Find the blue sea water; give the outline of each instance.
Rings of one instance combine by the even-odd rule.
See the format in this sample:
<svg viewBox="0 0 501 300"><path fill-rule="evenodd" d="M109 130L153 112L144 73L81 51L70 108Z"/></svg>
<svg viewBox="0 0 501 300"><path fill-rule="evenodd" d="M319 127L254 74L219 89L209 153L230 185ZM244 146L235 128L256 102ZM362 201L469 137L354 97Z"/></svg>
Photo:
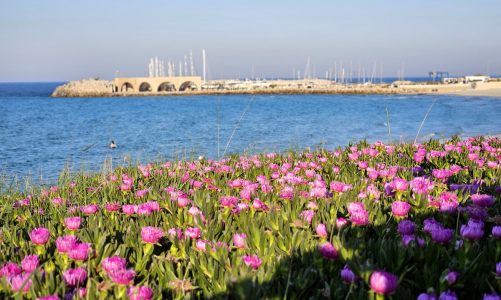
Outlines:
<svg viewBox="0 0 501 300"><path fill-rule="evenodd" d="M470 136L501 133L501 98L483 97L465 97L442 95L264 95L260 96L242 95L214 96L92 98L51 98L50 94L59 83L1 83L0 88L0 173L12 177L30 176L38 180L54 181L67 165L74 171L99 171L105 160L111 157L114 167L131 161L143 163L159 159L196 158L199 154L213 159L228 153L255 153L322 146L330 149L363 139L372 142L378 140L389 142L413 140L427 112L433 104L420 133L420 139L445 138L455 135ZM118 146L114 151L108 147L110 140L114 140ZM387 111L392 134L388 135Z"/></svg>

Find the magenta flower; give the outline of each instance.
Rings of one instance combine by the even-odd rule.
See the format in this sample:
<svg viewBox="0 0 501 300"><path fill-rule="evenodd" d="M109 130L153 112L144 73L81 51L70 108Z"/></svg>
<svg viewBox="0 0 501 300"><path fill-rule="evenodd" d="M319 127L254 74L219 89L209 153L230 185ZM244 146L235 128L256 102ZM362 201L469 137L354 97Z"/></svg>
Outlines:
<svg viewBox="0 0 501 300"><path fill-rule="evenodd" d="M39 259L38 255L28 255L26 256L25 256L21 263L22 268L24 272L29 273L30 273L36 270L39 264Z"/></svg>
<svg viewBox="0 0 501 300"><path fill-rule="evenodd" d="M343 281L344 282L350 284L355 282L358 278L350 268L346 265L345 265L343 269L340 272L340 276Z"/></svg>
<svg viewBox="0 0 501 300"><path fill-rule="evenodd" d="M79 268L69 269L63 272L63 277L67 285L72 286L82 286L87 278L87 273L86 269L82 267L77 267Z"/></svg>
<svg viewBox="0 0 501 300"><path fill-rule="evenodd" d="M419 295L418 296L416 300L435 300L437 299L434 293L422 293Z"/></svg>
<svg viewBox="0 0 501 300"><path fill-rule="evenodd" d="M81 212L87 215L91 215L96 213L98 211L99 207L95 204L91 204L89 205L85 205L80 208Z"/></svg>
<svg viewBox="0 0 501 300"><path fill-rule="evenodd" d="M394 177L390 185L393 189L394 191L401 192L406 191L409 185L407 181L407 180L398 177Z"/></svg>
<svg viewBox="0 0 501 300"><path fill-rule="evenodd" d="M443 212L447 213L451 213L455 212L458 206L458 202L457 197L455 194L448 192L444 192L440 195L439 202L440 200L439 206L440 204L440 211Z"/></svg>
<svg viewBox="0 0 501 300"><path fill-rule="evenodd" d="M407 215L411 207L407 202L401 201L396 201L392 203L392 214L398 217L403 217Z"/></svg>
<svg viewBox="0 0 501 300"><path fill-rule="evenodd" d="M340 217L336 219L336 228L339 229L340 229L347 224L348 224L348 220L342 217Z"/></svg>
<svg viewBox="0 0 501 300"><path fill-rule="evenodd" d="M116 203L106 203L104 207L107 212L115 212L119 210L120 210L121 206L120 204Z"/></svg>
<svg viewBox="0 0 501 300"><path fill-rule="evenodd" d="M188 238L196 239L200 238L201 234L201 230L199 228L195 227L188 227L185 231L185 236L190 237Z"/></svg>
<svg viewBox="0 0 501 300"><path fill-rule="evenodd" d="M66 228L70 230L77 230L80 228L81 224L81 218L79 217L67 217L69 218L65 218L64 221Z"/></svg>
<svg viewBox="0 0 501 300"><path fill-rule="evenodd" d="M362 226L365 225L369 224L369 218L368 220L369 215L367 211L365 210L364 205L363 203L359 202L351 202L353 203L349 203L347 209L351 216L350 215L350 220L353 224Z"/></svg>
<svg viewBox="0 0 501 300"><path fill-rule="evenodd" d="M332 260L337 259L338 255L337 251L333 245L329 242L325 242L321 244L320 244L318 248L318 250L320 253L324 258Z"/></svg>
<svg viewBox="0 0 501 300"><path fill-rule="evenodd" d="M255 270L259 268L262 263L262 262L258 256L256 255L244 255L243 257L243 261L246 265L251 267Z"/></svg>
<svg viewBox="0 0 501 300"><path fill-rule="evenodd" d="M330 184L330 188L331 192L343 193L348 191L352 189L352 185L350 184L346 184L342 182L334 181L333 180Z"/></svg>
<svg viewBox="0 0 501 300"><path fill-rule="evenodd" d="M132 215L136 213L138 209L138 206L136 205L123 205L122 208L122 212L127 215Z"/></svg>
<svg viewBox="0 0 501 300"><path fill-rule="evenodd" d="M233 243L236 248L244 249L245 247L246 239L247 237L245 233L241 233L241 234L236 233L233 237Z"/></svg>
<svg viewBox="0 0 501 300"><path fill-rule="evenodd" d="M58 237L56 240L56 247L59 253L66 253L72 249L74 248L77 243L77 239L76 236L72 235L67 235L62 237Z"/></svg>
<svg viewBox="0 0 501 300"><path fill-rule="evenodd" d="M8 282L13 292L20 292L18 291L24 292L28 292L32 284L32 280L30 279L30 275L29 273L26 273L17 275L8 278Z"/></svg>
<svg viewBox="0 0 501 300"><path fill-rule="evenodd" d="M371 274L370 279L370 285L372 290L378 294L382 295L386 295L394 293L397 287L398 281L398 277L390 273L383 271L376 271Z"/></svg>
<svg viewBox="0 0 501 300"><path fill-rule="evenodd" d="M203 252L206 250L206 246L208 242L207 240L199 239L198 239L195 244L196 249L200 251L204 251Z"/></svg>
<svg viewBox="0 0 501 300"><path fill-rule="evenodd" d="M450 290L449 290L442 292L440 295L439 300L456 300L458 299L455 292Z"/></svg>
<svg viewBox="0 0 501 300"><path fill-rule="evenodd" d="M422 177L415 177L411 182L411 187L414 193L424 195L429 194L434 188L434 186L433 182L426 178Z"/></svg>
<svg viewBox="0 0 501 300"><path fill-rule="evenodd" d="M110 278L114 283L122 285L128 285L132 283L135 277L135 271L131 269L127 270L128 269L122 269L118 270L110 271L108 274Z"/></svg>
<svg viewBox="0 0 501 300"><path fill-rule="evenodd" d="M0 277L6 276L4 277L10 277L21 274L22 273L22 269L16 264L12 262L6 262L0 269Z"/></svg>
<svg viewBox="0 0 501 300"><path fill-rule="evenodd" d="M153 297L153 289L150 288L145 286L132 286L127 289L127 296L129 300L151 300Z"/></svg>
<svg viewBox="0 0 501 300"><path fill-rule="evenodd" d="M494 196L489 195L485 194L473 194L475 195L471 195L471 198L474 204L475 204L482 207L488 207L492 206L495 202L495 200Z"/></svg>
<svg viewBox="0 0 501 300"><path fill-rule="evenodd" d="M103 270L107 273L118 270L123 269L125 269L127 263L125 259L119 256L112 256L104 259L101 263Z"/></svg>
<svg viewBox="0 0 501 300"><path fill-rule="evenodd" d="M236 197L232 196L225 196L227 197L222 197L220 198L220 202L223 207L231 207L235 206L238 202L240 200Z"/></svg>
<svg viewBox="0 0 501 300"><path fill-rule="evenodd" d="M141 233L141 237L143 242L153 244L158 243L160 239L164 236L164 234L163 230L157 227L156 227L147 226L142 228Z"/></svg>
<svg viewBox="0 0 501 300"><path fill-rule="evenodd" d="M445 244L449 242L452 238L454 231L453 229L445 229L440 226L441 227L436 228L431 231L431 236L432 240L440 244Z"/></svg>
<svg viewBox="0 0 501 300"><path fill-rule="evenodd" d="M74 260L83 261L88 259L90 247L90 244L86 243L76 243L73 248L68 251L67 253L70 258Z"/></svg>
<svg viewBox="0 0 501 300"><path fill-rule="evenodd" d="M325 238L329 235L328 234L327 230L326 225L321 223L317 225L315 230L317 235L323 238Z"/></svg>
<svg viewBox="0 0 501 300"><path fill-rule="evenodd" d="M266 211L269 209L268 206L257 198L255 198L252 204L252 207L257 210L261 210Z"/></svg>
<svg viewBox="0 0 501 300"><path fill-rule="evenodd" d="M42 228L37 228L33 229L29 235L30 237L31 242L32 242L37 245L42 245L46 244L50 237L50 231L46 228Z"/></svg>
<svg viewBox="0 0 501 300"><path fill-rule="evenodd" d="M310 224L311 224L313 218L315 214L315 211L313 210L305 210L300 213L300 215L301 217Z"/></svg>

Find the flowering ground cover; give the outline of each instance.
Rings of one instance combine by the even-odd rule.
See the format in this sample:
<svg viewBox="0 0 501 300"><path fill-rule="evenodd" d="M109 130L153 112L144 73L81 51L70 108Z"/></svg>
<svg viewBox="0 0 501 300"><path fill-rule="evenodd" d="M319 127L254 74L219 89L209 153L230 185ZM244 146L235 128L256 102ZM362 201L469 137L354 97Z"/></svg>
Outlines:
<svg viewBox="0 0 501 300"><path fill-rule="evenodd" d="M34 189L26 192L9 191L1 193L0 228L0 298L12 297L37 299L120 298L138 299L181 298L217 298L364 299L368 298L419 299L500 299L501 287L501 218L500 213L501 139L478 137L465 140L453 139L444 143L432 140L424 144L370 145L365 142L331 151L271 153L254 156L233 156L219 161L205 160L158 163L118 168L110 174L81 175L72 178L62 177L56 187Z"/></svg>

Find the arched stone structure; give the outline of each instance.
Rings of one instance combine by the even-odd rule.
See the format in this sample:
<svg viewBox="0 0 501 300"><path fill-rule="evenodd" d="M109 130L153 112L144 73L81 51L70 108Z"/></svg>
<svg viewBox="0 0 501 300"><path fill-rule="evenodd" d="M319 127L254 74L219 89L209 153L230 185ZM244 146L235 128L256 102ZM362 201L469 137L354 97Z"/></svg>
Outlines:
<svg viewBox="0 0 501 300"><path fill-rule="evenodd" d="M174 84L170 82L162 82L158 87L157 92L171 92L176 91L176 88Z"/></svg>
<svg viewBox="0 0 501 300"><path fill-rule="evenodd" d="M139 92L151 92L152 90L150 83L146 82L144 82L140 84L139 88Z"/></svg>
<svg viewBox="0 0 501 300"><path fill-rule="evenodd" d="M114 80L115 86L120 93L132 92L139 93L164 93L180 91L190 91L194 89L199 90L203 84L200 76L180 76L178 77L138 77L116 78Z"/></svg>
<svg viewBox="0 0 501 300"><path fill-rule="evenodd" d="M197 90L198 88L196 84L194 82L190 81L185 81L187 82L182 83L179 88L179 91L192 90Z"/></svg>
<svg viewBox="0 0 501 300"><path fill-rule="evenodd" d="M125 82L121 85L120 92L129 92L134 91L134 89L133 85L129 82Z"/></svg>

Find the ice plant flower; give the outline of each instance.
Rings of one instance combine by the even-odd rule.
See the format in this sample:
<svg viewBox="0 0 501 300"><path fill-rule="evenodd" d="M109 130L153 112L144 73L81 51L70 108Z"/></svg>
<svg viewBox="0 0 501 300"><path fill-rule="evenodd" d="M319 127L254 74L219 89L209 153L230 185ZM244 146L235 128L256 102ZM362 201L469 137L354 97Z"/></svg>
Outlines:
<svg viewBox="0 0 501 300"><path fill-rule="evenodd" d="M33 229L29 235L30 237L31 242L37 245L42 245L46 244L50 237L50 231L46 228L42 228L44 227L40 228L37 228Z"/></svg>
<svg viewBox="0 0 501 300"><path fill-rule="evenodd" d="M410 183L413 192L417 194L423 195L428 194L434 189L434 185L432 181L431 182L428 178L420 177L415 177Z"/></svg>
<svg viewBox="0 0 501 300"><path fill-rule="evenodd" d="M74 260L82 261L87 260L89 256L90 244L88 243L76 243L72 249L71 249L67 252L68 256L69 257Z"/></svg>
<svg viewBox="0 0 501 300"><path fill-rule="evenodd" d="M340 272L340 276L343 281L344 282L350 284L355 282L358 278L350 268L346 265L345 265L343 269Z"/></svg>
<svg viewBox="0 0 501 300"><path fill-rule="evenodd" d="M449 290L442 292L440 295L439 300L456 300L458 299L455 292L450 290Z"/></svg>
<svg viewBox="0 0 501 300"><path fill-rule="evenodd" d="M501 238L501 226L497 225L498 226L493 226L492 231L492 236L495 238L499 238L497 239Z"/></svg>
<svg viewBox="0 0 501 300"><path fill-rule="evenodd" d="M164 236L164 233L162 229L158 228L159 227L146 226L141 229L141 235L142 241L146 243L153 244L158 243L160 239Z"/></svg>
<svg viewBox="0 0 501 300"><path fill-rule="evenodd" d="M435 300L437 299L435 294L433 293L422 293L419 295L418 296L416 300Z"/></svg>
<svg viewBox="0 0 501 300"><path fill-rule="evenodd" d="M199 228L195 227L188 227L185 231L185 236L186 236L193 239L198 239L201 235L201 230Z"/></svg>
<svg viewBox="0 0 501 300"><path fill-rule="evenodd" d="M414 234L415 227L415 223L409 220L403 220L398 223L398 233L401 235L410 235Z"/></svg>
<svg viewBox="0 0 501 300"><path fill-rule="evenodd" d="M22 273L22 269L16 264L12 262L6 262L0 269L0 277L6 276L4 277L11 277Z"/></svg>
<svg viewBox="0 0 501 300"><path fill-rule="evenodd" d="M459 273L457 272L451 271L446 274L445 279L449 285L453 285L457 280L459 276Z"/></svg>
<svg viewBox="0 0 501 300"><path fill-rule="evenodd" d="M38 255L27 255L29 256L25 256L21 263L21 266L24 272L29 273L31 273L36 270L39 264L39 259Z"/></svg>
<svg viewBox="0 0 501 300"><path fill-rule="evenodd" d="M245 248L245 244L247 236L245 233L240 233L242 234L236 233L233 237L233 243L236 248L243 249Z"/></svg>
<svg viewBox="0 0 501 300"><path fill-rule="evenodd" d="M482 238L484 234L484 223L481 221L479 221L471 219L472 220L469 220L467 225L462 225L460 229L460 233L462 237L468 240L472 241L476 241Z"/></svg>
<svg viewBox="0 0 501 300"><path fill-rule="evenodd" d="M369 217L368 211L365 210L364 205L363 203L359 202L351 202L353 203L349 203L347 209L350 214L350 220L353 224L363 226L361 225L365 225L369 224L369 222L368 215Z"/></svg>
<svg viewBox="0 0 501 300"><path fill-rule="evenodd" d="M63 277L67 285L72 286L82 286L87 278L87 273L86 269L82 267L77 267L79 268L69 269L63 272Z"/></svg>
<svg viewBox="0 0 501 300"><path fill-rule="evenodd" d="M135 277L135 271L131 269L120 269L118 270L111 271L107 274L113 282L117 284L124 285L128 285L132 283Z"/></svg>
<svg viewBox="0 0 501 300"><path fill-rule="evenodd" d="M398 217L406 217L411 207L407 202L401 201L394 201L392 204L392 214Z"/></svg>
<svg viewBox="0 0 501 300"><path fill-rule="evenodd" d="M132 286L127 289L127 296L129 300L151 300L153 297L153 289L146 286Z"/></svg>
<svg viewBox="0 0 501 300"><path fill-rule="evenodd" d="M119 256L114 256L108 257L104 259L101 263L101 266L106 273L108 273L112 271L116 271L121 269L125 269L127 263L125 259Z"/></svg>
<svg viewBox="0 0 501 300"><path fill-rule="evenodd" d="M378 294L383 295L388 295L394 293L397 287L398 281L398 277L390 273L383 271L376 271L371 274L370 279L370 286L372 290Z"/></svg>
<svg viewBox="0 0 501 300"><path fill-rule="evenodd" d="M66 253L72 249L74 248L77 243L77 239L76 236L72 235L65 235L67 236L58 237L56 240L56 247L58 252L61 253Z"/></svg>
<svg viewBox="0 0 501 300"><path fill-rule="evenodd" d="M474 204L475 204L482 207L488 207L492 206L495 202L495 200L494 196L489 195L485 194L473 194L475 195L471 195L471 198Z"/></svg>
<svg viewBox="0 0 501 300"><path fill-rule="evenodd" d="M99 207L95 204L91 204L89 205L85 205L80 208L81 212L85 214L86 215L90 215L94 214L98 211Z"/></svg>
<svg viewBox="0 0 501 300"><path fill-rule="evenodd" d="M244 263L248 266L249 266L255 270L259 268L262 263L261 259L256 255L244 255L243 258L242 257Z"/></svg>
<svg viewBox="0 0 501 300"><path fill-rule="evenodd" d="M70 230L77 230L80 228L81 224L81 218L79 217L69 217L64 219L64 223L67 229Z"/></svg>
<svg viewBox="0 0 501 300"><path fill-rule="evenodd" d="M320 253L324 258L332 260L337 259L338 255L337 251L333 245L329 242L325 242L321 244L320 244L318 248L318 250Z"/></svg>
<svg viewBox="0 0 501 300"><path fill-rule="evenodd" d="M317 235L323 238L325 238L329 235L328 234L327 230L326 225L321 223L317 225L315 230Z"/></svg>
<svg viewBox="0 0 501 300"><path fill-rule="evenodd" d="M32 279L29 277L31 277L29 273L24 273L22 274L17 275L8 278L8 282L10 286L12 291L17 292L21 291L22 292L28 292L32 284Z"/></svg>

